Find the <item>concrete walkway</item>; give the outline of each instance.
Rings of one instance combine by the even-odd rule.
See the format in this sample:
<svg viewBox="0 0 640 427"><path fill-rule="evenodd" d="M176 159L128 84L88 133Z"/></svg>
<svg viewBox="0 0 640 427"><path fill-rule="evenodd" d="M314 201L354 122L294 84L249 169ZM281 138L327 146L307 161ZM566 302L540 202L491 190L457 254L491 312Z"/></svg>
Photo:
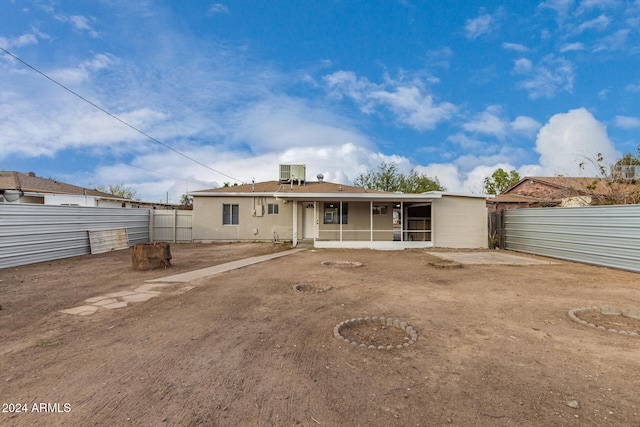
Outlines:
<svg viewBox="0 0 640 427"><path fill-rule="evenodd" d="M236 269L277 258L296 253L304 250L307 248L298 248L276 253L248 258L239 260L202 269L156 279L146 280L145 283L187 283L197 279Z"/></svg>
<svg viewBox="0 0 640 427"><path fill-rule="evenodd" d="M75 315L86 316L94 314L100 309L114 309L126 307L130 303L144 302L154 297L159 296L164 288L170 289L173 284L182 284L187 283L193 280L240 268L273 259L296 253L304 250L307 248L299 248L271 254L243 259L198 270L157 279L148 280L142 285L134 289L127 291L122 291L93 297L85 300L86 304L65 310L59 310L63 313ZM177 291L173 290L173 294L186 292L194 288L194 286L182 286Z"/></svg>

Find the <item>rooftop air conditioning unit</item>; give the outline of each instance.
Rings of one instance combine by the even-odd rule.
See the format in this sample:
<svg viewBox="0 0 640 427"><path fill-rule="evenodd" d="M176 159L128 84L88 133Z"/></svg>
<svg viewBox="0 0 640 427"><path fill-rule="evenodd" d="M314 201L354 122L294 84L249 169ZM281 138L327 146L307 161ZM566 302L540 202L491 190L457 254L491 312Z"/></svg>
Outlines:
<svg viewBox="0 0 640 427"><path fill-rule="evenodd" d="M306 165L280 165L280 182L291 182L296 181L301 182L305 182L306 178Z"/></svg>

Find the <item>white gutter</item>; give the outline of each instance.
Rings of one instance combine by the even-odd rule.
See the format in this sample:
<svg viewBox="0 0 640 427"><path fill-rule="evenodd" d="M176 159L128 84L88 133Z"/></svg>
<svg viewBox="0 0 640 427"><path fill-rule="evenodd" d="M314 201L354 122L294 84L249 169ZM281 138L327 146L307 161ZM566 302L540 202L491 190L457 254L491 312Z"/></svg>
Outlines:
<svg viewBox="0 0 640 427"><path fill-rule="evenodd" d="M285 200L356 200L425 200L438 199L444 196L479 198L487 199L495 197L494 195L484 194L473 194L442 192L406 193L353 193L345 192L315 193L311 192L305 193L296 193L275 191L277 192L192 192L186 193L190 196L205 197L272 197Z"/></svg>

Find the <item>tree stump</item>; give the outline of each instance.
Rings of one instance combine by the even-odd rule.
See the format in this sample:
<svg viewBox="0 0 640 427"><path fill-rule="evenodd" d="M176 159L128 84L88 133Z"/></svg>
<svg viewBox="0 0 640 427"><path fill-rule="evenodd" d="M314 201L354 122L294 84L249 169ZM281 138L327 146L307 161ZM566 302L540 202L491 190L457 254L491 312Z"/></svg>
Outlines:
<svg viewBox="0 0 640 427"><path fill-rule="evenodd" d="M151 243L145 243L137 244L133 247L132 258L132 265L134 270L144 271L146 270L162 268L167 268L171 266L171 261L170 245L165 242L153 242Z"/></svg>

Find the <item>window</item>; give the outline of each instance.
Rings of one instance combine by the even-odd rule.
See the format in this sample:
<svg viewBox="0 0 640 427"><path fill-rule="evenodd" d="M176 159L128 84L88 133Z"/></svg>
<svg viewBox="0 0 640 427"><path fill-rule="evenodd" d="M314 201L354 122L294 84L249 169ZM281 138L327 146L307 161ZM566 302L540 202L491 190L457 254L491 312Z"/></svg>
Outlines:
<svg viewBox="0 0 640 427"><path fill-rule="evenodd" d="M324 224L348 224L348 203L342 203L342 207L340 202L332 202L330 203L324 203ZM340 211L342 214L342 221L340 221Z"/></svg>
<svg viewBox="0 0 640 427"><path fill-rule="evenodd" d="M279 212L279 205L277 204L268 204L268 214L271 215L277 215Z"/></svg>
<svg viewBox="0 0 640 427"><path fill-rule="evenodd" d="M388 205L373 205L373 209L372 211L373 215L387 215L388 213Z"/></svg>
<svg viewBox="0 0 640 427"><path fill-rule="evenodd" d="M223 225L238 225L239 223L238 217L239 217L239 204L223 204Z"/></svg>

